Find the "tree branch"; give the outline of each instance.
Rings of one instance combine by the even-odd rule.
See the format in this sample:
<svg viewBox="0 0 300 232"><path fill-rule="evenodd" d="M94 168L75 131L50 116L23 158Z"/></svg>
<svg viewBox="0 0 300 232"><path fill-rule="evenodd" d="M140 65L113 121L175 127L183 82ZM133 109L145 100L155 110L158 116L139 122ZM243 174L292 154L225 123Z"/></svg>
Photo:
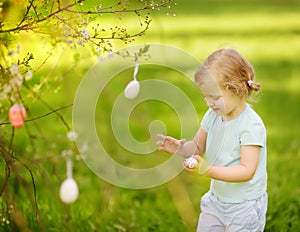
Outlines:
<svg viewBox="0 0 300 232"><path fill-rule="evenodd" d="M31 0L31 1L23 18L19 24L16 27L2 30L1 28L0 33L9 33L19 31L28 30L32 30L31 26L35 24L38 24L55 16L60 13L65 12L63 11L69 12L75 14L96 15L105 14L126 13L137 12L148 10L152 10L157 9L157 8L166 6L168 4L174 0L168 0L167 2L163 2L159 4L150 4L143 7L128 9L117 9L113 10L113 8L119 6L120 2L116 3L118 4L113 5L93 11L89 10L87 11L77 10L71 9L75 6L84 1L80 0L76 2L70 4L62 8L59 6L57 10L40 19L37 15L37 19L33 22L22 25L26 20L27 15L28 15L30 10L33 6L33 1L35 0ZM107 10L107 9L111 9L112 10Z"/></svg>

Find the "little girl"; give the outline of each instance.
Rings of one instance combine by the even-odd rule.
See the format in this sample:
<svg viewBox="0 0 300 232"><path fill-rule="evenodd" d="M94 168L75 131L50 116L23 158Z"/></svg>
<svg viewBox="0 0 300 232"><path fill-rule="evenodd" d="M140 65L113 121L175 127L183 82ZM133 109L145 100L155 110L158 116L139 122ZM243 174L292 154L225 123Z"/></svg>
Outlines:
<svg viewBox="0 0 300 232"><path fill-rule="evenodd" d="M185 169L192 173L207 174L211 179L210 190L201 198L201 212L197 228L197 232L211 232L226 231L231 232L252 231L256 232L264 230L267 207L267 195L266 190L267 184L266 161L266 129L261 119L247 103L252 91L260 90L260 85L254 81L254 72L250 63L236 51L232 49L221 49L210 55L195 74L195 82L204 96L209 109L202 119L201 126L192 141L178 140L169 136L159 135L158 150L174 153L186 158L193 156L199 164L191 168L184 162ZM198 155L205 153L205 160Z"/></svg>

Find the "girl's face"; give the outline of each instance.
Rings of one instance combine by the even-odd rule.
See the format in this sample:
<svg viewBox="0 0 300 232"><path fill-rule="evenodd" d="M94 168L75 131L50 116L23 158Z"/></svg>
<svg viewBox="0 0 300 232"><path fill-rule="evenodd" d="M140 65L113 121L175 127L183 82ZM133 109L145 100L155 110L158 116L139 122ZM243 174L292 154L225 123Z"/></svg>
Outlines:
<svg viewBox="0 0 300 232"><path fill-rule="evenodd" d="M223 120L224 121L228 121L233 119L237 117L241 113L245 106L245 99L242 98L231 93L230 91L221 89L217 84L211 77L211 81L206 82L199 86L199 88L203 95L205 99L207 106L214 110L216 114L222 116Z"/></svg>

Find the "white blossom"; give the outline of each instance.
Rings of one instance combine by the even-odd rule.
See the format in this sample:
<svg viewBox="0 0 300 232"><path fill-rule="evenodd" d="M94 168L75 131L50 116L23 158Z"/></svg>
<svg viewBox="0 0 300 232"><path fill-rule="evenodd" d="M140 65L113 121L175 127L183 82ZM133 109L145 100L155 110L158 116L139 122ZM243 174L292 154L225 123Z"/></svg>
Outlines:
<svg viewBox="0 0 300 232"><path fill-rule="evenodd" d="M13 64L10 68L10 72L12 76L19 75L20 74L19 71L19 67L17 65Z"/></svg>
<svg viewBox="0 0 300 232"><path fill-rule="evenodd" d="M82 31L81 29L82 38L87 39L91 38L90 37L90 34L86 28L85 27Z"/></svg>
<svg viewBox="0 0 300 232"><path fill-rule="evenodd" d="M18 75L12 76L12 77L9 81L9 85L10 85L12 89L17 90L20 88L23 82L23 78L20 74Z"/></svg>
<svg viewBox="0 0 300 232"><path fill-rule="evenodd" d="M84 46L84 41L82 40L78 40L77 43L78 45L83 46Z"/></svg>
<svg viewBox="0 0 300 232"><path fill-rule="evenodd" d="M96 50L96 52L99 57L101 53L101 47L100 49L97 45Z"/></svg>
<svg viewBox="0 0 300 232"><path fill-rule="evenodd" d="M105 62L105 58L103 56L99 56L98 59L99 62Z"/></svg>
<svg viewBox="0 0 300 232"><path fill-rule="evenodd" d="M21 86L23 82L23 78L19 71L19 67L17 65L13 64L10 68L11 77L12 77L9 82L9 84L12 88L12 89L16 90Z"/></svg>
<svg viewBox="0 0 300 232"><path fill-rule="evenodd" d="M0 91L0 100L4 100L8 98L6 97L8 97L6 93Z"/></svg>
<svg viewBox="0 0 300 232"><path fill-rule="evenodd" d="M87 143L85 143L81 146L80 151L80 153L86 153L84 152L88 151L89 147Z"/></svg>
<svg viewBox="0 0 300 232"><path fill-rule="evenodd" d="M64 157L68 157L72 155L73 155L73 151L70 149L68 150L64 150L61 152L61 156Z"/></svg>
<svg viewBox="0 0 300 232"><path fill-rule="evenodd" d="M109 51L107 57L109 58L113 58L114 56L114 52L113 51Z"/></svg>
<svg viewBox="0 0 300 232"><path fill-rule="evenodd" d="M27 74L26 72L25 80L27 81L31 79L33 75L32 70L28 70Z"/></svg>
<svg viewBox="0 0 300 232"><path fill-rule="evenodd" d="M11 92L11 86L7 84L6 84L3 86L2 93L7 94Z"/></svg>
<svg viewBox="0 0 300 232"><path fill-rule="evenodd" d="M75 141L77 139L78 135L75 131L71 131L67 133L67 137L69 140L70 141Z"/></svg>

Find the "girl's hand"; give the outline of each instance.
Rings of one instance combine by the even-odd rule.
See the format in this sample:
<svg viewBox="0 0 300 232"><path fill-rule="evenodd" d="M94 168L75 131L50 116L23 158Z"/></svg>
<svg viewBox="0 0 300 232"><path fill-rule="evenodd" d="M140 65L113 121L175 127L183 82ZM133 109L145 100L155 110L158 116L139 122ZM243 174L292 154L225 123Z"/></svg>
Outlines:
<svg viewBox="0 0 300 232"><path fill-rule="evenodd" d="M157 136L160 140L155 144L159 145L158 150L160 151L164 151L169 153L174 154L183 146L186 141L185 139L178 140L172 137L163 135L161 134L157 134Z"/></svg>

